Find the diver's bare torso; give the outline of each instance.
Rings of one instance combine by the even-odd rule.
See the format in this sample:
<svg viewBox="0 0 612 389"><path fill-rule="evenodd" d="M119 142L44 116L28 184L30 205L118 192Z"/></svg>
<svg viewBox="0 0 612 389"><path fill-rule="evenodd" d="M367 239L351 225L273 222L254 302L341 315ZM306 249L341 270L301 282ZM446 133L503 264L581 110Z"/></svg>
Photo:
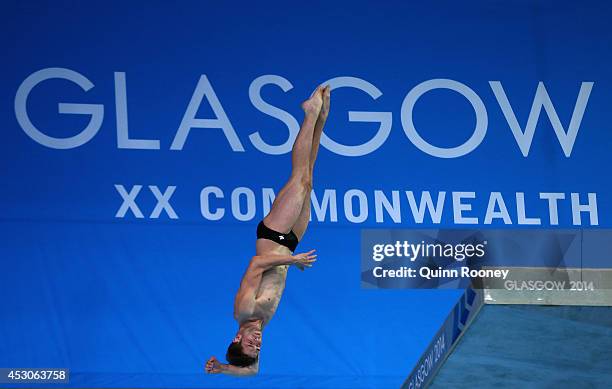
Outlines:
<svg viewBox="0 0 612 389"><path fill-rule="evenodd" d="M235 304L235 310L234 315L236 320L240 323L253 320L262 320L262 327L265 326L274 315L281 299L285 286L289 265L279 265L271 268L263 272L261 282L255 296L255 303L252 312L240 312L236 310L238 304ZM272 241L264 239L258 239L256 242L256 255L262 256L267 254L280 255L292 255L289 249Z"/></svg>
<svg viewBox="0 0 612 389"><path fill-rule="evenodd" d="M262 317L264 327L275 313L285 288L286 279L289 265L279 265L265 271L262 276L260 287L256 295L256 309ZM258 239L256 242L256 251L257 255L275 254L280 255L292 255L288 248L266 239Z"/></svg>

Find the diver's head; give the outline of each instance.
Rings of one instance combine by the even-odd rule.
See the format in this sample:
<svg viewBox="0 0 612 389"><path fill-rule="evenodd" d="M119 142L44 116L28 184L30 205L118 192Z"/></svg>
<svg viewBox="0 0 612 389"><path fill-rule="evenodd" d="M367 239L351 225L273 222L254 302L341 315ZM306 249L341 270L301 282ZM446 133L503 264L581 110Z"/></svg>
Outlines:
<svg viewBox="0 0 612 389"><path fill-rule="evenodd" d="M262 335L260 323L256 323L255 325L251 324L242 325L232 342L227 349L226 358L231 365L242 367L250 366L256 362L258 358L261 346Z"/></svg>

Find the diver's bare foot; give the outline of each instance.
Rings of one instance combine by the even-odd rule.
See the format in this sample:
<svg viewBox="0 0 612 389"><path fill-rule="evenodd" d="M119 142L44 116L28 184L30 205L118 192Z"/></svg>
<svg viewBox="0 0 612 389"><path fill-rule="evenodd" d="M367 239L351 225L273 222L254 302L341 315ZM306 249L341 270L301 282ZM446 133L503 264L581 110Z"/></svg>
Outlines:
<svg viewBox="0 0 612 389"><path fill-rule="evenodd" d="M319 114L319 118L326 119L329 113L330 105L330 91L331 89L329 85L328 85L323 88L322 93L322 106Z"/></svg>
<svg viewBox="0 0 612 389"><path fill-rule="evenodd" d="M302 108L307 115L311 115L318 116L321 110L323 102L323 93L322 95L323 90L322 86L318 86L308 99L301 104Z"/></svg>

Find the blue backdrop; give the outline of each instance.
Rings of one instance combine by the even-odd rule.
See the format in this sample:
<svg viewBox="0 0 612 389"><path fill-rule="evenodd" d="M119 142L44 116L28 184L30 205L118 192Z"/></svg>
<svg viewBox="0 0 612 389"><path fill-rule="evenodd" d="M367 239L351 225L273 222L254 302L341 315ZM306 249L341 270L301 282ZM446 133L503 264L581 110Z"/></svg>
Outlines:
<svg viewBox="0 0 612 389"><path fill-rule="evenodd" d="M70 367L71 386L276 387L399 387L454 303L460 291L389 291L360 289L359 233L362 228L431 226L508 227L611 227L609 102L612 88L609 20L612 10L605 2L526 1L411 4L407 2L308 2L304 3L136 2L4 2L1 7L0 121L3 147L0 157L0 265L0 367ZM313 196L313 221L300 249L317 248L320 260L305 273L291 271L279 310L264 334L259 377L247 379L203 375L203 364L210 355L222 356L237 327L232 318L232 300L247 262L254 252L255 227L290 172L290 146L302 116L298 104L323 81L332 84L332 107L318 159Z"/></svg>

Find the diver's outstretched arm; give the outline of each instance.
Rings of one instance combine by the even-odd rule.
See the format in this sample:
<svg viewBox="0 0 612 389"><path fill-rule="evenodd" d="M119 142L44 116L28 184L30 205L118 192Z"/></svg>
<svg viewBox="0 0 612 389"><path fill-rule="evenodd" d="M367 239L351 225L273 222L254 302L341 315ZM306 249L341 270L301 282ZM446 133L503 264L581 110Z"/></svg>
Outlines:
<svg viewBox="0 0 612 389"><path fill-rule="evenodd" d="M286 265L295 265L303 270L306 267L312 267L312 263L316 261L317 254L314 254L315 250L308 251L310 252L291 255L266 254L253 257L250 264L257 269L261 269L264 271L275 266Z"/></svg>

